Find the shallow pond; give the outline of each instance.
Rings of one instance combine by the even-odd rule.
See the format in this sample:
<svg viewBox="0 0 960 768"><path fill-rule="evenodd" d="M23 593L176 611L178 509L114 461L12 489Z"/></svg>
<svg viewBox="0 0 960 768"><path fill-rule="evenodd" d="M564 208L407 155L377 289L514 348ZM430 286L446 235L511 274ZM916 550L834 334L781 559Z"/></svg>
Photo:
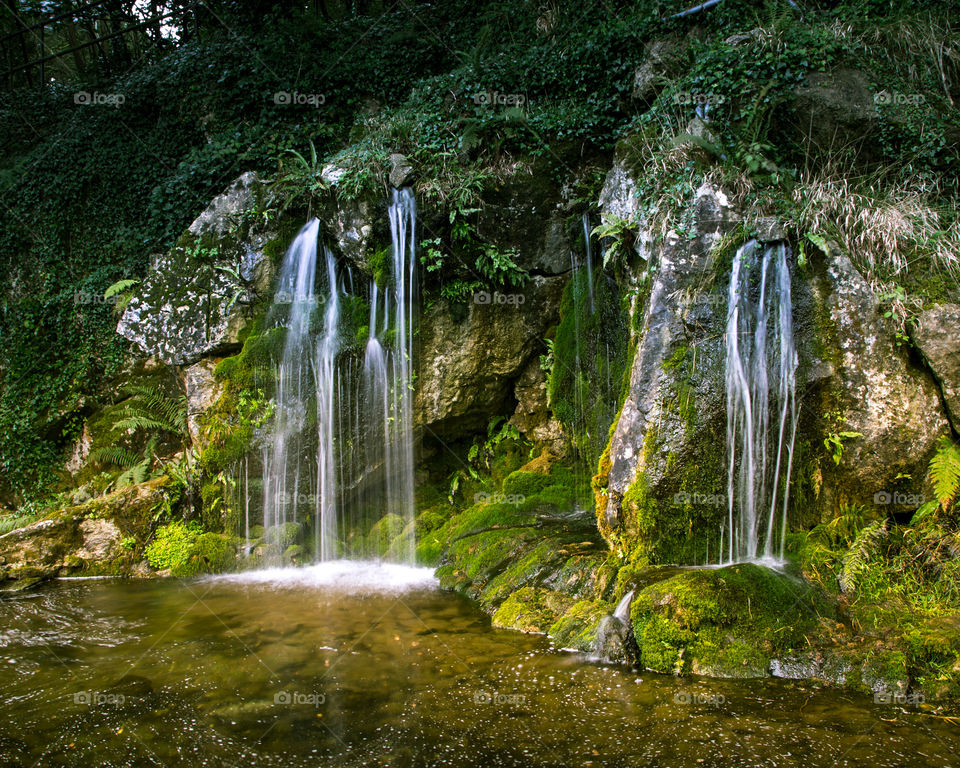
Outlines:
<svg viewBox="0 0 960 768"><path fill-rule="evenodd" d="M427 570L337 563L311 568L182 581L71 580L0 598L0 766L561 766L954 766L960 764L960 728L912 709L818 686L781 681L735 682L671 678L594 664L581 656L553 649L546 638L492 629L488 619L470 602L439 590Z"/></svg>

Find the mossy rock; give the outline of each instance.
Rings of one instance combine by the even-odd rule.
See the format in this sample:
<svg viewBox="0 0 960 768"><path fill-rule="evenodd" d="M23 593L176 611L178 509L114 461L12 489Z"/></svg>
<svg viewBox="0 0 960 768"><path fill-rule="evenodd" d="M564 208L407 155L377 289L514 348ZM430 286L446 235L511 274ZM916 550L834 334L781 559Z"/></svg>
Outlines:
<svg viewBox="0 0 960 768"><path fill-rule="evenodd" d="M718 569L689 570L644 588L633 599L630 618L644 667L663 673L693 672L718 677L759 677L767 675L771 659L778 654L803 645L805 634L815 628L821 617L833 614L833 606L805 581L753 564L740 564Z"/></svg>
<svg viewBox="0 0 960 768"><path fill-rule="evenodd" d="M612 603L592 600L580 600L572 605L558 620L551 625L548 631L550 637L558 647L591 653L596 650L598 639L598 630L602 621L613 614L615 607Z"/></svg>
<svg viewBox="0 0 960 768"><path fill-rule="evenodd" d="M293 544L299 543L303 533L302 526L295 522L287 522L278 525L267 527L263 536L264 541L269 545L284 550L288 547Z"/></svg>
<svg viewBox="0 0 960 768"><path fill-rule="evenodd" d="M533 587L525 587L511 594L492 616L492 623L495 627L518 630L523 632L544 634L570 606L573 601L567 596L557 592Z"/></svg>

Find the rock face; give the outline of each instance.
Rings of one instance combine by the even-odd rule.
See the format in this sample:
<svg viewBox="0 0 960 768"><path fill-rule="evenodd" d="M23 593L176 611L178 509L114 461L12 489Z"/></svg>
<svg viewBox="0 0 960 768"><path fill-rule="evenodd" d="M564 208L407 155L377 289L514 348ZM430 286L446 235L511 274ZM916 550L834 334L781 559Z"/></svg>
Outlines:
<svg viewBox="0 0 960 768"><path fill-rule="evenodd" d="M829 507L846 501L875 508L875 496L903 490L920 495L928 461L935 451L937 438L949 429L941 408L939 394L932 376L911 361L906 347L898 346L893 321L882 316L876 295L845 254L831 246L822 271L810 281L821 318L818 342L821 358L833 367L829 390L824 391L821 408L821 429L826 433L845 431L863 435L846 440L839 465L830 460L821 462L824 476L823 490ZM911 476L909 487L904 488L897 476Z"/></svg>
<svg viewBox="0 0 960 768"><path fill-rule="evenodd" d="M686 52L687 47L685 43L679 43L675 40L668 38L649 42L645 47L645 59L635 73L632 91L633 98L645 101L651 101L668 81L671 75L676 75L682 65Z"/></svg>
<svg viewBox="0 0 960 768"><path fill-rule="evenodd" d="M126 308L116 331L137 345L145 355L155 355L167 365L189 364L208 354L237 346L240 331L247 323L249 304L268 291L274 268L263 249L273 236L269 233L253 231L245 220L246 214L254 210L264 193L256 173L246 173L240 177L199 216L174 248L158 257Z"/></svg>
<svg viewBox="0 0 960 768"><path fill-rule="evenodd" d="M217 361L213 359L205 359L185 369L183 375L188 408L187 423L189 434L194 445L199 445L201 438L199 423L199 417L215 404L219 398L222 391L222 384L215 378L214 373Z"/></svg>
<svg viewBox="0 0 960 768"><path fill-rule="evenodd" d="M514 392L514 382L541 350L546 329L556 323L559 304L565 281L564 277L533 277L525 287L509 294L480 294L469 307L465 318L459 321L448 304L440 302L421 320L421 350L415 401L416 422L441 437L462 436L464 430L475 430L485 427L492 415L502 412Z"/></svg>
<svg viewBox="0 0 960 768"><path fill-rule="evenodd" d="M580 222L578 217L571 217L559 191L542 172L536 171L529 174L517 173L500 187L484 195L485 205L479 216L477 227L478 234L504 252L513 251L518 266L536 275L549 276L562 274L571 271L571 251L575 248L583 249L582 243L578 244Z"/></svg>
<svg viewBox="0 0 960 768"><path fill-rule="evenodd" d="M628 549L641 542L652 562L682 562L678 536L692 524L691 515L716 518L720 509L691 510L670 501L678 491L715 495L724 476L716 447L722 445L725 420L722 346L723 306L716 297L723 294L714 246L736 220L723 193L705 186L698 191L692 218L695 234L691 240L673 233L648 253L658 267L642 312L643 319L630 375L629 390L611 438L608 464L600 469L597 512L600 529L614 546ZM635 493L623 504L628 491L639 480Z"/></svg>
<svg viewBox="0 0 960 768"><path fill-rule="evenodd" d="M692 224L688 238L674 233L654 244L640 232L641 250L653 268L653 277L634 307L634 327L639 327L627 396L595 481L598 525L610 544L637 564L701 563L717 557L721 524L726 515L726 399L724 334L731 255L739 241L715 252L721 236L741 217L727 206L724 193L704 187L683 217ZM834 514L844 504L861 504L881 516L887 493L923 494L922 481L939 436L948 431L935 381L897 343L896 326L879 311L877 297L849 259L833 247L828 254L815 253L806 267L792 266L793 323L799 357L798 392L801 413L796 445L806 458L792 469L793 494L807 501L795 508L789 525L806 527ZM633 203L622 198L634 189L627 164L618 163L609 174L604 196L605 212L630 213ZM945 340L939 353L930 342L933 369L946 371L953 347ZM950 311L931 316L932 335L949 340ZM843 431L857 436L843 437L843 456L835 457L823 443ZM783 233L774 221L757 221L762 237L774 240Z"/></svg>
<svg viewBox="0 0 960 768"><path fill-rule="evenodd" d="M833 147L859 146L865 151L871 149L867 140L879 128L879 119L869 78L864 72L848 69L842 69L829 73L811 73L804 85L797 88L792 106L798 132L822 151L827 151Z"/></svg>
<svg viewBox="0 0 960 768"><path fill-rule="evenodd" d="M952 304L936 305L922 313L916 326L912 329L911 336L914 343L919 349L940 385L942 395L953 429L960 433L960 305Z"/></svg>
<svg viewBox="0 0 960 768"><path fill-rule="evenodd" d="M564 435L560 424L553 418L547 403L547 384L546 373L542 370L538 358L534 355L515 383L514 393L517 403L516 409L510 422L532 442L545 444L554 456L564 456L567 440Z"/></svg>

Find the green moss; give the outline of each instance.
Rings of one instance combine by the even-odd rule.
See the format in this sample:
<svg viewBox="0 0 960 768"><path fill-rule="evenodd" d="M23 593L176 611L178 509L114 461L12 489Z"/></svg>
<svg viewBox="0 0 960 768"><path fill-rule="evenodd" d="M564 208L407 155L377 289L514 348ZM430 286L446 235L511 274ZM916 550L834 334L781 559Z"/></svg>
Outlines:
<svg viewBox="0 0 960 768"><path fill-rule="evenodd" d="M607 616L612 615L615 607L612 603L585 599L575 603L555 622L549 627L548 634L558 647L586 652L594 651L597 639L597 630L601 621Z"/></svg>
<svg viewBox="0 0 960 768"><path fill-rule="evenodd" d="M813 630L821 616L832 616L833 608L807 583L753 564L743 564L714 570L689 570L645 588L635 596L631 609L631 619L644 666L657 671L671 673L691 671L724 676L754 676L764 674L772 656L805 645L804 635Z"/></svg>
<svg viewBox="0 0 960 768"><path fill-rule="evenodd" d="M532 633L545 633L569 607L572 602L569 598L559 593L534 587L524 587L513 593L498 609L493 615L492 622L495 627L512 629Z"/></svg>
<svg viewBox="0 0 960 768"><path fill-rule="evenodd" d="M391 246L385 246L371 254L368 260L368 264L373 278L379 289L383 290L389 281L391 274L391 259L392 253Z"/></svg>

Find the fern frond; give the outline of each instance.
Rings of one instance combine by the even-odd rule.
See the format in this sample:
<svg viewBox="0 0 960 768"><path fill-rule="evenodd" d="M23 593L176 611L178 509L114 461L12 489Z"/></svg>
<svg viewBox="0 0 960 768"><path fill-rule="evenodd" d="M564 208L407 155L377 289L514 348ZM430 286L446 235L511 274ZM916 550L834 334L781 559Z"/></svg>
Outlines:
<svg viewBox="0 0 960 768"><path fill-rule="evenodd" d="M843 558L843 562L839 578L839 584L843 593L848 594L856 589L857 583L869 564L870 559L877 553L882 543L886 538L888 533L888 519L883 519L870 524L861 530Z"/></svg>
<svg viewBox="0 0 960 768"><path fill-rule="evenodd" d="M931 460L929 466L928 476L941 507L945 510L955 501L960 490L960 448L948 437L942 437L937 452Z"/></svg>
<svg viewBox="0 0 960 768"><path fill-rule="evenodd" d="M97 449L91 452L90 459L94 462L104 464L111 464L120 467L125 468L133 466L137 464L140 459L133 452L120 446L110 446Z"/></svg>

